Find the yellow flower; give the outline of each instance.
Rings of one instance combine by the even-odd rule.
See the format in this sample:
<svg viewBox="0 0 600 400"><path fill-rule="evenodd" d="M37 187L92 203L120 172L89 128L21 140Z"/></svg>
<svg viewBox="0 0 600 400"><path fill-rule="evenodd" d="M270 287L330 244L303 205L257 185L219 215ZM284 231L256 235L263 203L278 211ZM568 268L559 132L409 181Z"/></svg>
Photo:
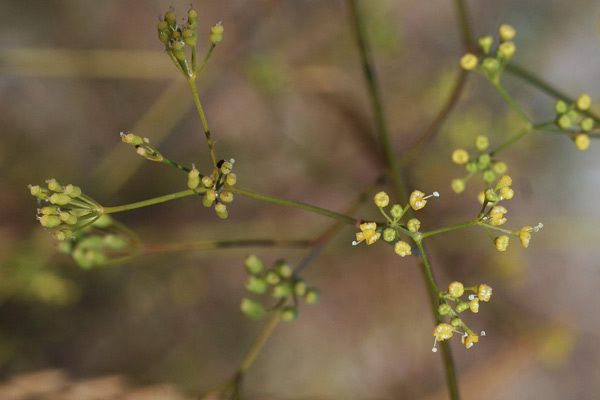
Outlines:
<svg viewBox="0 0 600 400"><path fill-rule="evenodd" d="M509 200L513 198L514 196L514 190L509 187L504 187L499 190L500 200L504 199Z"/></svg>
<svg viewBox="0 0 600 400"><path fill-rule="evenodd" d="M511 25L505 24L501 24L498 30L500 36L502 40L508 40L512 39L515 35L515 30Z"/></svg>
<svg viewBox="0 0 600 400"><path fill-rule="evenodd" d="M470 70L474 69L477 65L478 61L477 57L474 54L468 53L461 58L460 63L461 67L466 70Z"/></svg>
<svg viewBox="0 0 600 400"><path fill-rule="evenodd" d="M365 240L368 246L376 242L380 237L382 233L376 232L377 226L375 222L367 222L360 225L361 232L356 233L356 240L352 245L356 245Z"/></svg>
<svg viewBox="0 0 600 400"><path fill-rule="evenodd" d="M428 201L424 199L425 194L418 190L416 190L411 193L409 200L409 203L411 207L415 210L419 210L423 208L426 204L427 202Z"/></svg>
<svg viewBox="0 0 600 400"><path fill-rule="evenodd" d="M498 181L495 187L496 190L500 189L504 187L508 187L512 185L512 178L508 175L504 174L506 175L502 175L500 179Z"/></svg>
<svg viewBox="0 0 600 400"><path fill-rule="evenodd" d="M486 284L479 284L477 288L477 296L479 300L488 302L490 300L492 293L492 288Z"/></svg>
<svg viewBox="0 0 600 400"><path fill-rule="evenodd" d="M475 148L476 146L477 150L482 151L486 149L489 145L489 141L487 137L483 135L478 135L475 139Z"/></svg>
<svg viewBox="0 0 600 400"><path fill-rule="evenodd" d="M463 179L457 178L452 180L451 185L452 190L456 193L460 193L464 191L465 189L465 183Z"/></svg>
<svg viewBox="0 0 600 400"><path fill-rule="evenodd" d="M403 241L399 241L395 243L394 249L395 253L402 257L413 254L411 252L411 248L409 244Z"/></svg>
<svg viewBox="0 0 600 400"><path fill-rule="evenodd" d="M588 135L584 133L580 133L576 135L574 139L574 143L577 149L580 150L585 150L589 147L590 143L590 140Z"/></svg>
<svg viewBox="0 0 600 400"><path fill-rule="evenodd" d="M446 323L440 323L434 328L433 335L437 341L442 341L450 338L453 334L453 328L450 324Z"/></svg>
<svg viewBox="0 0 600 400"><path fill-rule="evenodd" d="M507 214L507 210L505 207L501 206L495 206L488 212L489 218L489 222L490 224L495 226L504 224L506 222L506 218L503 217L506 212Z"/></svg>
<svg viewBox="0 0 600 400"><path fill-rule="evenodd" d="M479 298L475 297L468 302L470 310L474 313L478 313L479 309Z"/></svg>
<svg viewBox="0 0 600 400"><path fill-rule="evenodd" d="M501 43L498 48L498 53L502 56L508 59L509 58L513 55L516 50L516 46L513 42L507 41L508 42Z"/></svg>
<svg viewBox="0 0 600 400"><path fill-rule="evenodd" d="M531 233L532 227L530 226L524 226L519 232L518 236L523 247L528 248L531 237Z"/></svg>
<svg viewBox="0 0 600 400"><path fill-rule="evenodd" d="M389 203L389 197L386 192L381 191L377 193L374 197L374 202L377 206L382 208L387 206Z"/></svg>
<svg viewBox="0 0 600 400"><path fill-rule="evenodd" d="M461 165L465 164L469 160L469 156L468 152L463 149L458 149L454 150L451 157L452 157L452 161L456 164Z"/></svg>
<svg viewBox="0 0 600 400"><path fill-rule="evenodd" d="M461 282L455 281L451 283L450 282L448 293L453 297L461 297L464 292L464 286Z"/></svg>
<svg viewBox="0 0 600 400"><path fill-rule="evenodd" d="M494 240L495 245L498 251L505 251L507 248L509 243L509 239L507 235L501 235L497 237Z"/></svg>
<svg viewBox="0 0 600 400"><path fill-rule="evenodd" d="M591 98L586 94L584 93L579 95L575 103L578 109L584 111L588 109L590 107L591 103Z"/></svg>
<svg viewBox="0 0 600 400"><path fill-rule="evenodd" d="M476 344L479 340L479 335L475 334L476 333L466 334L462 336L462 342L465 346L468 349L472 347L475 342Z"/></svg>

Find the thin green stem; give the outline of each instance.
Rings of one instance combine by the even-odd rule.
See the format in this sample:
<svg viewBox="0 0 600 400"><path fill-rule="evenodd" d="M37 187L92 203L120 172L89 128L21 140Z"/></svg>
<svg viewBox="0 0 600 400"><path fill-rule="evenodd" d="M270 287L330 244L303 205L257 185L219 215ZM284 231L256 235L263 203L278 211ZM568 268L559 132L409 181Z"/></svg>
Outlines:
<svg viewBox="0 0 600 400"><path fill-rule="evenodd" d="M194 77L202 70L207 63L213 51L216 46L215 44L211 44L211 46L201 65L199 66L197 70L194 70Z"/></svg>
<svg viewBox="0 0 600 400"><path fill-rule="evenodd" d="M165 164L176 168L182 170L186 172L190 172L190 169L177 163L172 161L165 158L164 158L160 161Z"/></svg>
<svg viewBox="0 0 600 400"><path fill-rule="evenodd" d="M278 309L273 311L264 327L241 362L238 368L238 373L235 375L241 375L245 373L252 364L262 348L266 341L270 336L277 324L280 320L280 310Z"/></svg>
<svg viewBox="0 0 600 400"><path fill-rule="evenodd" d="M462 43L465 50L469 50L473 45L473 35L471 26L470 21L464 0L455 0L455 6L460 29Z"/></svg>
<svg viewBox="0 0 600 400"><path fill-rule="evenodd" d="M512 109L516 112L519 117L530 129L531 127L531 123L525 114L521 110L518 106L505 90L500 83L496 82L491 82L496 89L501 95Z"/></svg>
<svg viewBox="0 0 600 400"><path fill-rule="evenodd" d="M376 128L380 143L381 149L383 154L391 176L395 192L399 200L403 201L407 199L406 188L406 182L400 164L399 160L395 155L389 134L378 84L373 66L372 58L359 11L355 0L347 0L347 4L350 12L350 20L355 36L359 51L360 59L374 117Z"/></svg>
<svg viewBox="0 0 600 400"><path fill-rule="evenodd" d="M455 224L438 229L425 232L421 232L421 239L438 234L470 226L476 225L479 222L476 220L469 220L471 221L467 221Z"/></svg>
<svg viewBox="0 0 600 400"><path fill-rule="evenodd" d="M235 194L241 195L259 200L265 201L296 208L322 215L351 225L358 226L361 221L352 217L332 211L304 203L284 199L277 197L259 193L237 187L233 187L229 186L228 190Z"/></svg>
<svg viewBox="0 0 600 400"><path fill-rule="evenodd" d="M98 211L108 214L135 209L147 206L161 203L183 197L196 194L198 193L198 190L193 190L189 189L187 190L153 198L138 202L124 205L120 206L108 207L101 207Z"/></svg>
<svg viewBox="0 0 600 400"><path fill-rule="evenodd" d="M528 134L532 131L532 127L533 126L529 125L522 130L522 131L508 139L508 140L495 149L489 153L491 157L495 156L496 155L516 142Z"/></svg>
<svg viewBox="0 0 600 400"><path fill-rule="evenodd" d="M186 77L186 79L190 88L198 114L199 114L205 135L211 158L213 166L216 168L217 164L216 156L210 132L204 112L200 101L195 83L195 76L190 77Z"/></svg>

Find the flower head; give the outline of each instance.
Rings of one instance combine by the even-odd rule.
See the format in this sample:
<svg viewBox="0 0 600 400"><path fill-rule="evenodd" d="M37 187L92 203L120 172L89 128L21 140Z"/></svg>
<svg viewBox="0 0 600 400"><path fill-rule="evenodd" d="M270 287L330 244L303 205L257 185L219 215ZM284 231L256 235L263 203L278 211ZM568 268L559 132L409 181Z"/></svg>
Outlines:
<svg viewBox="0 0 600 400"><path fill-rule="evenodd" d="M450 282L448 291L451 296L457 298L463 295L464 291L464 286L461 282L455 281L451 283Z"/></svg>
<svg viewBox="0 0 600 400"><path fill-rule="evenodd" d="M506 218L504 218L504 214L507 213L507 209L505 207L501 206L494 206L488 213L489 218L489 222L491 225L495 225L495 226L504 224L506 222Z"/></svg>
<svg viewBox="0 0 600 400"><path fill-rule="evenodd" d="M449 324L447 323L440 323L434 328L433 333L434 338L435 336L434 346L432 349L433 353L437 351L436 347L437 341L443 341L452 337L454 328Z"/></svg>
<svg viewBox="0 0 600 400"><path fill-rule="evenodd" d="M475 55L471 53L467 53L461 58L460 63L461 67L466 70L470 70L474 69L477 65L478 64L478 60L476 56Z"/></svg>
<svg viewBox="0 0 600 400"><path fill-rule="evenodd" d="M374 202L377 206L382 208L387 206L389 203L389 197L386 192L381 191L377 193L374 197Z"/></svg>
<svg viewBox="0 0 600 400"><path fill-rule="evenodd" d="M468 334L466 333L461 337L462 342L465 346L468 349L472 347L475 342L476 344L479 340L479 335L472 333Z"/></svg>
<svg viewBox="0 0 600 400"><path fill-rule="evenodd" d="M361 232L356 232L356 240L351 244L356 245L365 240L368 246L376 242L380 237L382 233L376 232L377 224L374 222L367 222L360 225Z"/></svg>
<svg viewBox="0 0 600 400"><path fill-rule="evenodd" d="M508 236L504 235L500 235L494 239L494 242L497 250L502 252L506 250L508 246L509 242L509 240Z"/></svg>
<svg viewBox="0 0 600 400"><path fill-rule="evenodd" d="M486 284L479 284L477 288L477 296L479 300L487 302L490 300L492 293L492 288Z"/></svg>
<svg viewBox="0 0 600 400"><path fill-rule="evenodd" d="M395 243L394 249L395 253L402 257L413 254L411 252L411 248L409 244L403 241L399 241Z"/></svg>
<svg viewBox="0 0 600 400"><path fill-rule="evenodd" d="M409 202L410 206L415 210L419 210L423 208L427 203L427 199L433 196L435 197L439 197L439 193L434 191L432 195L427 196L422 192L418 190L414 190L410 195Z"/></svg>

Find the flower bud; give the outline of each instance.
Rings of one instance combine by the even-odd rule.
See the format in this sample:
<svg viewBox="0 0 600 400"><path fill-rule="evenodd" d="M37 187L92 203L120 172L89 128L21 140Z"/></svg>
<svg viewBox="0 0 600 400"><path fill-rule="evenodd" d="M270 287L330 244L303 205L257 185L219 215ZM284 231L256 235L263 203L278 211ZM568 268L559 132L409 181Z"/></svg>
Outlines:
<svg viewBox="0 0 600 400"><path fill-rule="evenodd" d="M221 203L217 203L215 206L215 211L218 217L222 219L226 219L228 216L228 212L225 204Z"/></svg>
<svg viewBox="0 0 600 400"><path fill-rule="evenodd" d="M419 220L415 218L411 218L407 223L407 227L410 232L415 233L420 229L420 226L421 224Z"/></svg>
<svg viewBox="0 0 600 400"><path fill-rule="evenodd" d="M200 181L199 174L199 170L195 168L194 168L188 172L188 179L187 184L188 188L193 189L191 190L196 189L199 185Z"/></svg>
<svg viewBox="0 0 600 400"><path fill-rule="evenodd" d="M197 40L197 36L195 30L191 29L183 29L182 34L183 42L188 46L192 47L196 46Z"/></svg>
<svg viewBox="0 0 600 400"><path fill-rule="evenodd" d="M271 285L276 285L281 281L281 277L277 272L272 269L270 269L265 272L265 278L267 282Z"/></svg>
<svg viewBox="0 0 600 400"><path fill-rule="evenodd" d="M576 135L574 139L574 143L577 149L580 150L585 150L589 147L590 143L590 140L588 135L584 133L580 133Z"/></svg>
<svg viewBox="0 0 600 400"><path fill-rule="evenodd" d="M166 12L164 17L164 21L166 21L171 28L174 28L176 25L176 17L173 11L170 11Z"/></svg>
<svg viewBox="0 0 600 400"><path fill-rule="evenodd" d="M295 295L303 297L307 292L307 286L305 281L301 279L298 279L294 281L293 286L293 290Z"/></svg>
<svg viewBox="0 0 600 400"><path fill-rule="evenodd" d="M462 179L457 178L452 180L451 185L452 190L456 193L460 193L464 191L465 189L465 183L463 179Z"/></svg>
<svg viewBox="0 0 600 400"><path fill-rule="evenodd" d="M291 285L288 281L283 281L273 287L272 294L273 297L278 298L285 298L291 295L293 291L293 289Z"/></svg>
<svg viewBox="0 0 600 400"><path fill-rule="evenodd" d="M296 307L290 306L285 306L281 311L280 317L282 321L286 322L290 322L295 320L296 319L298 315L298 311Z"/></svg>
<svg viewBox="0 0 600 400"><path fill-rule="evenodd" d="M157 24L157 28L159 41L168 46L170 35L170 30L167 21L163 20Z"/></svg>
<svg viewBox="0 0 600 400"><path fill-rule="evenodd" d="M198 18L196 10L192 8L191 7L188 11L188 18L187 23L190 28L194 29L197 27L198 23Z"/></svg>
<svg viewBox="0 0 600 400"><path fill-rule="evenodd" d="M478 61L477 57L474 54L468 53L461 58L460 63L461 67L466 70L470 70L474 69L477 65Z"/></svg>
<svg viewBox="0 0 600 400"><path fill-rule="evenodd" d="M394 205L393 205L390 211L390 215L396 220L398 220L402 217L403 213L403 210L401 206L397 204L396 204Z"/></svg>
<svg viewBox="0 0 600 400"><path fill-rule="evenodd" d="M438 311L439 315L448 315L452 310L451 306L449 304L445 303L438 305Z"/></svg>
<svg viewBox="0 0 600 400"><path fill-rule="evenodd" d="M225 181L227 185L232 186L236 184L237 178L235 173L232 172L226 175Z"/></svg>
<svg viewBox="0 0 600 400"><path fill-rule="evenodd" d="M268 288L268 285L265 279L260 277L254 276L250 276L247 280L245 284L246 289L253 293L258 294L262 294L266 292Z"/></svg>
<svg viewBox="0 0 600 400"><path fill-rule="evenodd" d="M557 114L562 114L568 111L568 107L565 101L561 100L557 100L554 107Z"/></svg>
<svg viewBox="0 0 600 400"><path fill-rule="evenodd" d="M48 189L40 187L39 185L27 185L30 190L31 195L32 195L42 200L46 200L51 194L51 193Z"/></svg>
<svg viewBox="0 0 600 400"><path fill-rule="evenodd" d="M461 313L468 309L469 308L469 304L466 302L460 301L456 304L455 309L456 313ZM455 326L459 326L461 325L457 325Z"/></svg>
<svg viewBox="0 0 600 400"><path fill-rule="evenodd" d="M247 272L252 275L256 275L260 273L263 269L264 265L262 261L259 257L254 254L250 254L248 255L247 255L244 261L244 266Z"/></svg>
<svg viewBox="0 0 600 400"><path fill-rule="evenodd" d="M71 197L63 193L54 193L49 197L49 201L53 204L60 205L64 205L68 204L72 201Z"/></svg>
<svg viewBox="0 0 600 400"><path fill-rule="evenodd" d="M588 94L583 93L585 94L580 94L576 100L575 104L578 109L583 111L588 110L591 104L591 99Z"/></svg>
<svg viewBox="0 0 600 400"><path fill-rule="evenodd" d="M289 263L285 260L281 259L276 261L273 268L282 278L288 278L292 275L293 269Z"/></svg>
<svg viewBox="0 0 600 400"><path fill-rule="evenodd" d="M54 215L43 215L39 220L40 223L43 227L52 229L62 224L62 221L58 216Z"/></svg>
<svg viewBox="0 0 600 400"><path fill-rule="evenodd" d="M258 301L247 298L243 298L241 302L240 307L241 311L248 317L252 319L259 319L265 315L266 311L262 305Z"/></svg>
<svg viewBox="0 0 600 400"><path fill-rule="evenodd" d="M478 39L478 43L482 50L483 50L484 54L488 54L491 46L493 44L493 40L492 36L488 35L484 35L486 36L482 36Z"/></svg>
<svg viewBox="0 0 600 400"><path fill-rule="evenodd" d="M180 41L175 41L171 44L171 48L173 52L173 54L178 61L185 61L186 57L185 51L184 48L184 43Z"/></svg>
<svg viewBox="0 0 600 400"><path fill-rule="evenodd" d="M209 39L212 44L215 45L220 42L223 38L223 33L224 29L220 22L219 23L211 27L209 34Z"/></svg>
<svg viewBox="0 0 600 400"><path fill-rule="evenodd" d="M64 187L63 192L65 194L72 198L76 198L80 196L82 192L80 187L72 185L73 184L69 184Z"/></svg>
<svg viewBox="0 0 600 400"><path fill-rule="evenodd" d="M232 192L227 191L223 191L219 194L219 198L222 202L227 203L231 203L233 200L234 196Z"/></svg>
<svg viewBox="0 0 600 400"><path fill-rule="evenodd" d="M382 235L383 239L387 242L391 242L391 241L395 240L396 236L396 232L393 228L389 228L389 227L384 229Z"/></svg>
<svg viewBox="0 0 600 400"><path fill-rule="evenodd" d="M319 299L320 295L319 291L317 289L313 288L309 288L304 296L304 300L306 304L311 305L313 305L317 303Z"/></svg>
<svg viewBox="0 0 600 400"><path fill-rule="evenodd" d="M489 144L489 141L487 137L483 135L478 135L475 139L475 146L477 150L482 151L483 151L488 148Z"/></svg>

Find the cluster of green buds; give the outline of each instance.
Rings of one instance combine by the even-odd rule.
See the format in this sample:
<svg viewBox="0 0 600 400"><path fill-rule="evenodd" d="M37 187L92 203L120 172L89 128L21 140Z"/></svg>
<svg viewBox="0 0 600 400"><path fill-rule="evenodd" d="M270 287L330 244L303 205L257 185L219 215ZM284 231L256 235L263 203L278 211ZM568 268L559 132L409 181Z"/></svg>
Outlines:
<svg viewBox="0 0 600 400"><path fill-rule="evenodd" d="M86 269L118 263L134 257L139 253L140 248L140 244L139 240L135 234L116 221L111 216L105 214L95 221L90 226L76 232L67 240L60 242L58 246L59 251L66 255L71 257L80 267Z"/></svg>
<svg viewBox="0 0 600 400"><path fill-rule="evenodd" d="M463 343L467 349L471 348L473 344L478 342L480 336L485 336L485 330L478 334L472 331L458 315L464 311L469 310L474 313L479 313L479 301L489 302L492 294L492 288L486 284L482 284L475 286L465 288L461 282L455 281L449 284L448 290L438 292L439 299L438 314L441 320L444 317L450 318L448 322L441 322L437 324L433 331L434 341L433 352L437 351L437 342L446 340L453 336L453 333L460 333ZM465 299L461 299L466 292L473 292ZM454 308L449 302L454 302Z"/></svg>
<svg viewBox="0 0 600 400"><path fill-rule="evenodd" d="M562 100L557 100L555 104L556 120L556 124L561 130L565 131L574 143L577 149L582 150L586 150L590 144L590 140L588 133L597 127L594 119L583 113L588 110L591 105L591 100L588 94L580 94L574 103L568 104Z"/></svg>
<svg viewBox="0 0 600 400"><path fill-rule="evenodd" d="M232 192L225 189L236 184L237 180L236 174L232 172L234 159L229 160L221 160L217 163L217 167L213 169L212 175L201 176L199 170L194 166L188 173L188 179L187 184L189 189L196 190L200 193L204 193L203 198L203 206L208 207L213 206L218 217L225 219L228 215L226 204L232 202L234 197Z"/></svg>
<svg viewBox="0 0 600 400"><path fill-rule="evenodd" d="M499 27L498 31L500 39L498 44L495 49L491 49L495 39L490 35L486 35L479 38L478 42L481 52L480 57L472 53L467 53L461 58L460 63L461 67L467 70L473 70L481 74L494 83L498 83L502 72L507 63L514 53L516 49L515 43L511 41L515 35L514 27L504 24Z"/></svg>
<svg viewBox="0 0 600 400"><path fill-rule="evenodd" d="M503 206L498 204L500 201L513 199L514 191L510 186L512 185L512 178L508 175L502 175L493 188L489 188L479 193L479 199L482 204L482 208L478 218L481 223L486 229L491 228L502 232L503 234L492 239L498 251L506 251L509 243L509 234L518 237L524 247L528 247L531 236L531 232L537 232L544 226L540 222L536 227L526 226L517 231L513 231L499 228L499 226L505 224L507 220L505 214L509 211Z"/></svg>
<svg viewBox="0 0 600 400"><path fill-rule="evenodd" d="M103 207L93 199L83 193L79 187L71 184L65 185L55 178L46 180L47 187L42 187L38 185L28 185L31 195L39 199L40 206L37 210L37 219L43 227L53 232L52 234L55 239L63 241L71 237L76 232L94 223L103 213Z"/></svg>
<svg viewBox="0 0 600 400"><path fill-rule="evenodd" d="M151 146L148 138L143 138L139 136L129 133L121 132L120 137L123 142L131 145L135 147L137 154L151 161L162 162L165 160L163 156L155 147Z"/></svg>
<svg viewBox="0 0 600 400"><path fill-rule="evenodd" d="M285 260L277 260L271 268L266 270L263 261L257 256L252 254L247 256L244 262L245 269L249 276L245 285L248 291L257 295L262 295L268 293L276 300L276 304L270 307L266 307L258 300L247 298L242 299L240 307L243 313L250 318L258 319L273 311L279 311L281 320L289 322L295 320L298 315L298 306L299 298L303 299L306 304L312 305L316 304L319 298L319 291L314 288L307 287L306 282L302 279L294 276L292 266Z"/></svg>
<svg viewBox="0 0 600 400"><path fill-rule="evenodd" d="M488 152L489 142L487 137L483 135L478 135L475 139L474 143L477 153L471 156L466 150L461 148L455 149L451 156L453 162L458 165L463 165L467 173L465 177L451 180L451 188L456 193L460 193L464 191L466 186L466 182L477 173L481 171L483 183L487 188L492 182L496 180L497 175L504 174L507 170L507 166L504 162L493 159L492 153Z"/></svg>
<svg viewBox="0 0 600 400"><path fill-rule="evenodd" d="M429 198L434 197L439 197L439 192L434 192L427 196L422 192L418 190L414 190L410 195L408 204L403 207L398 204L394 204L391 208L389 214L383 209L389 205L390 199L386 192L378 192L374 197L374 202L387 221L386 225L378 227L376 222L365 222L359 225L361 231L356 233L356 240L352 242L352 245L357 245L364 241L368 246L374 243L382 236L385 241L394 244L394 250L396 254L402 257L413 254L412 253L410 244L400 239L401 234L405 234L418 240L419 235L420 223L419 219L413 218L409 219L405 225L400 222L410 207L416 211L422 209L426 205Z"/></svg>
<svg viewBox="0 0 600 400"><path fill-rule="evenodd" d="M198 16L196 10L190 8L187 13L187 17L181 25L177 24L177 19L172 9L165 13L164 17L157 23L158 38L165 46L166 51L180 71L187 76L194 76L201 69L203 65L197 68L196 63L196 55ZM208 36L211 46L211 50L223 39L223 27L220 22L211 27ZM188 47L191 55L189 63L186 51L186 46Z"/></svg>

